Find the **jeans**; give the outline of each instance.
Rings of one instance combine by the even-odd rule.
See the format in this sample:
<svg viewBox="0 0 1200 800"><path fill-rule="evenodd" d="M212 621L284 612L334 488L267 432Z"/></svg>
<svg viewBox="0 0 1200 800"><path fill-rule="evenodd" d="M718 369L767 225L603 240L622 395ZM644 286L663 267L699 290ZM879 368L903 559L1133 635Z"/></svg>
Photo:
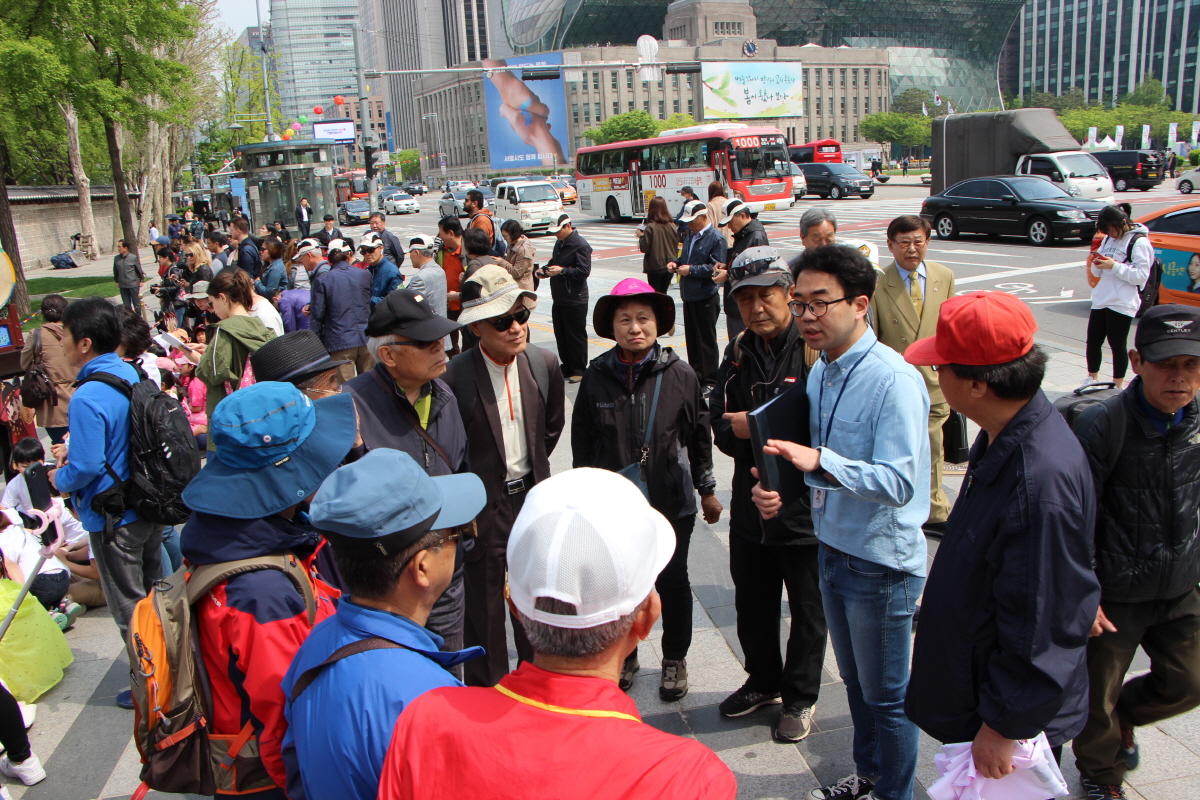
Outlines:
<svg viewBox="0 0 1200 800"><path fill-rule="evenodd" d="M93 532L91 537L93 556L96 561L106 599L117 623L122 641L127 642L128 629L136 603L147 595L155 582L161 578L162 525L138 520L113 529L111 540L105 542L103 533Z"/></svg>
<svg viewBox="0 0 1200 800"><path fill-rule="evenodd" d="M172 574L182 565L183 561L181 550L179 533L175 527L169 526L163 529L162 538L162 571L164 579Z"/></svg>
<svg viewBox="0 0 1200 800"><path fill-rule="evenodd" d="M826 619L841 676L845 684L854 728L853 754L858 775L875 780L874 794L881 800L910 800L912 796L918 752L919 729L904 715L903 708L909 673L913 614L925 579L849 555L821 543L820 548L820 585Z"/></svg>
<svg viewBox="0 0 1200 800"><path fill-rule="evenodd" d="M1086 351L1087 369L1090 374L1099 372L1102 361L1102 349L1106 339L1112 351L1114 379L1121 380L1125 378L1129 364L1127 340L1133 318L1112 309L1091 309L1088 322L1086 337Z"/></svg>
<svg viewBox="0 0 1200 800"><path fill-rule="evenodd" d="M65 569L56 571L38 574L31 583L29 593L35 597L47 610L56 610L63 598L67 595L70 583L69 578L69 572Z"/></svg>

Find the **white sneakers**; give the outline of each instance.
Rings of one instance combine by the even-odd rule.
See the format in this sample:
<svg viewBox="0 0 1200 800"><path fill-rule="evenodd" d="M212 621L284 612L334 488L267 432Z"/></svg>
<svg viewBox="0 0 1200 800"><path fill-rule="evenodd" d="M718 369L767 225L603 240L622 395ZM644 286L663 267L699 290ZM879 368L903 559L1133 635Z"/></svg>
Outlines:
<svg viewBox="0 0 1200 800"><path fill-rule="evenodd" d="M1076 391L1079 391L1087 388L1088 387L1102 382L1100 380L1094 379L1089 375L1087 375L1078 387Z"/></svg>
<svg viewBox="0 0 1200 800"><path fill-rule="evenodd" d="M27 786L31 786L45 779L47 775L38 758L31 753L26 760L18 764L11 762L7 755L0 757L0 774L9 777L18 779Z"/></svg>

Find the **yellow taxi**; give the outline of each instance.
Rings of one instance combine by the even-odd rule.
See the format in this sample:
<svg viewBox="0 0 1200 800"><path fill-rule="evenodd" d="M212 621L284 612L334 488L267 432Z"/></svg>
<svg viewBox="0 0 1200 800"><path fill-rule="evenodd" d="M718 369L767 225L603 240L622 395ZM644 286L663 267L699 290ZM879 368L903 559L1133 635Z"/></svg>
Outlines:
<svg viewBox="0 0 1200 800"><path fill-rule="evenodd" d="M562 181L552 180L551 182L554 188L558 192L561 201L564 205L577 203L578 195L576 189L569 184Z"/></svg>

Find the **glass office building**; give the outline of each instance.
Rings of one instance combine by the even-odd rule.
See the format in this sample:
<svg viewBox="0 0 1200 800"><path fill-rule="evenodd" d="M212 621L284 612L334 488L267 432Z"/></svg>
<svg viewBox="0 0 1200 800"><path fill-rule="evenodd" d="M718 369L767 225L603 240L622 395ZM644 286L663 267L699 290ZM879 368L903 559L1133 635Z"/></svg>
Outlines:
<svg viewBox="0 0 1200 800"><path fill-rule="evenodd" d="M333 106L332 97L342 94L352 103L357 97L354 51L351 30L358 22L358 0L271 0L270 11L274 57L278 70L281 116L284 121L311 115L313 106L321 105L326 108L326 118L332 118L337 113Z"/></svg>
<svg viewBox="0 0 1200 800"><path fill-rule="evenodd" d="M1197 58L1197 46L1200 41L1200 0L1028 0L1008 47L1016 59L1015 83L1004 87L1023 97L1036 90L1060 95L1075 87L1081 88L1089 101L1113 101L1152 75L1162 81L1174 108L1195 114L1200 107L1200 62Z"/></svg>

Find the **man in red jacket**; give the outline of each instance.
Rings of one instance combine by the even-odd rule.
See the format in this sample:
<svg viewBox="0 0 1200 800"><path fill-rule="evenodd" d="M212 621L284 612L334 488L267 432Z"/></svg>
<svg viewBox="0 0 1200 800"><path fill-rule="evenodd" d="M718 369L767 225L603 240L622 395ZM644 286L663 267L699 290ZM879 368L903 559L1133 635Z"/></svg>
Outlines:
<svg viewBox="0 0 1200 800"><path fill-rule="evenodd" d="M353 399L345 394L312 401L291 384L264 382L234 392L213 412L209 430L218 448L182 495L193 513L181 534L182 554L194 566L285 554L302 564L304 573L297 582L277 568L259 568L223 580L193 606L198 620L200 648L211 687L212 707L208 738L230 742L230 757L237 755L234 770L219 770L217 796L236 795L263 800L287 800L282 744L286 726L281 682L295 654L316 623L334 614L338 592L318 578L313 561L324 540L296 511L347 456L357 435Z"/></svg>
<svg viewBox="0 0 1200 800"><path fill-rule="evenodd" d="M382 770L379 800L460 797L539 797L543 798L732 800L738 791L733 773L705 745L643 725L633 700L617 687L623 659L649 634L662 608L653 583L674 552L676 535L670 523L654 509L631 481L607 470L581 468L549 478L530 490L510 535L507 551L511 608L525 629L536 655L493 687L440 688L418 697L400 714Z"/></svg>

